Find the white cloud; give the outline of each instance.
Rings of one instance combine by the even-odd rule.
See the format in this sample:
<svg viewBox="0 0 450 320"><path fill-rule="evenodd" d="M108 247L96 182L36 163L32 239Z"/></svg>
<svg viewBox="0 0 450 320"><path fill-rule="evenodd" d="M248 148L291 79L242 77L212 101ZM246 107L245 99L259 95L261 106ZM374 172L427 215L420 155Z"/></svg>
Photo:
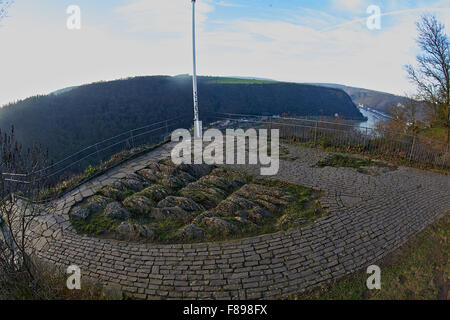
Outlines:
<svg viewBox="0 0 450 320"><path fill-rule="evenodd" d="M159 1L137 0L125 6L117 8L115 12L121 15L131 26L130 31L138 31L149 30L153 33L172 34L179 36L183 36L190 31L189 27L191 22L191 15L189 15L192 5L190 1L182 0L171 0ZM200 28L203 27L206 19L207 13L214 9L208 2L202 1L196 2L196 20Z"/></svg>
<svg viewBox="0 0 450 320"><path fill-rule="evenodd" d="M363 0L332 0L333 4L335 8L341 11L359 12L364 13L366 8L367 8L367 1Z"/></svg>
<svg viewBox="0 0 450 320"><path fill-rule="evenodd" d="M227 1L219 0L220 1L215 1L214 4L219 6L228 7L247 7L244 5L233 3Z"/></svg>
<svg viewBox="0 0 450 320"><path fill-rule="evenodd" d="M198 73L205 75L248 76L269 78L297 82L333 82L402 94L411 88L405 76L402 65L414 62L416 33L414 22L421 12L409 12L395 16L394 25L375 32L367 30L364 22L346 24L324 32L323 21L326 15L310 11L302 19L309 22L301 25L283 21L249 20L222 20L212 31L207 24L208 15L214 8L211 2L200 1L198 11ZM0 76L0 104L39 93L46 93L68 86L139 75L167 74L172 75L191 72L192 64L190 1L172 0L151 4L147 1L138 0L116 9L115 14L125 21L129 29L118 34L113 32L110 25L97 26L84 23L80 31L67 31L64 20L36 19L14 15L0 30L0 37L7 50L0 50L1 71ZM450 26L450 10L439 10L439 18ZM18 2L15 8L27 11L27 6ZM35 12L36 17L45 16L45 12Z"/></svg>

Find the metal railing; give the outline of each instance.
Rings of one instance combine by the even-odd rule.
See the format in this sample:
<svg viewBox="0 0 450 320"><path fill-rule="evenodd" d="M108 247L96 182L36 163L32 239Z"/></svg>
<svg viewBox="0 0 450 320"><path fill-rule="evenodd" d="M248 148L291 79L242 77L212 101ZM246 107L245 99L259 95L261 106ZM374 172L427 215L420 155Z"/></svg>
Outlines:
<svg viewBox="0 0 450 320"><path fill-rule="evenodd" d="M450 164L449 144L424 137L385 130L372 128L336 121L313 120L307 119L235 114L225 113L209 113L205 115L212 121L218 121L219 126L245 126L263 126L269 129L279 129L281 138L307 144L313 146L321 145L323 147L355 152L363 154L383 156L387 158L408 162L423 164L434 167L449 168Z"/></svg>
<svg viewBox="0 0 450 320"><path fill-rule="evenodd" d="M93 178L102 174L106 171L142 154L146 153L162 143L167 142L169 136L173 130L182 127L186 127L189 123L185 117L181 117L162 121L128 131L93 144L44 168L28 173L2 173L4 181L8 183L23 184L30 184L44 186L51 191L50 195L45 198L49 200L69 192L84 183Z"/></svg>
<svg viewBox="0 0 450 320"><path fill-rule="evenodd" d="M449 145L423 137L365 127L339 122L293 118L284 118L268 116L221 113L203 113L203 124L221 129L243 127L257 127L271 129L279 129L281 138L307 144L312 146L333 147L346 151L352 151L364 154L379 154L404 161L421 163L437 167L450 168ZM48 200L65 194L91 179L102 174L106 171L151 150L167 140L173 130L180 128L189 128L193 125L191 119L181 117L162 121L129 131L101 141L85 148L46 167L30 173L3 173L3 180L10 183L25 184L36 183L37 179L41 186L45 184L49 189L59 189L45 199Z"/></svg>

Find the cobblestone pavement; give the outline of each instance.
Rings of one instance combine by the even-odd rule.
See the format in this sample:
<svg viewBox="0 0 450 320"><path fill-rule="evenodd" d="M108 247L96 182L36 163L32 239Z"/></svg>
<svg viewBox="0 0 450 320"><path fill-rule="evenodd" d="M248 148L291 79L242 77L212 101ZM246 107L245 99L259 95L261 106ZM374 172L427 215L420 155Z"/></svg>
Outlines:
<svg viewBox="0 0 450 320"><path fill-rule="evenodd" d="M325 194L321 200L322 205L330 210L330 214L317 222L302 229L235 241L216 243L172 245L136 244L92 238L76 234L68 219L68 212L73 205L96 192L101 187L140 169L167 156L173 145L168 144L140 158L131 161L84 185L54 203L57 212L43 216L35 230L42 235L36 245L39 256L57 266L66 267L73 264L80 266L83 275L99 281L106 286L112 286L135 298L154 299L271 299L302 291L368 266L403 244L412 236L422 230L450 209L450 177L405 167L376 176L359 173L353 168L317 168L313 166L327 155L326 151L288 146L291 154L297 156L297 161L281 161L279 174L276 178L323 190ZM259 167L241 166L238 168L255 174L259 173Z"/></svg>

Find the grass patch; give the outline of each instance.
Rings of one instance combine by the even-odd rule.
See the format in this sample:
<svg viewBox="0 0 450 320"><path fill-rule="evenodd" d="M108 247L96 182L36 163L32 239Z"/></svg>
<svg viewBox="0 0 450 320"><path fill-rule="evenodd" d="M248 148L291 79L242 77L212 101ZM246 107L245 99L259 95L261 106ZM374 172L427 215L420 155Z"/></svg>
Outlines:
<svg viewBox="0 0 450 320"><path fill-rule="evenodd" d="M70 218L71 222L75 229L78 233L99 235L110 232L114 231L120 223L120 221L111 219L105 216L104 213L95 213L90 216L85 220L81 220Z"/></svg>
<svg viewBox="0 0 450 320"><path fill-rule="evenodd" d="M419 129L419 130L418 134L431 139L443 142L446 142L447 136L447 130L445 127L435 126L436 127L423 128Z"/></svg>
<svg viewBox="0 0 450 320"><path fill-rule="evenodd" d="M279 154L281 160L290 161L295 161L299 158L298 157L291 155L289 149L284 146L281 145L280 147ZM270 154L269 155L270 157Z"/></svg>
<svg viewBox="0 0 450 320"><path fill-rule="evenodd" d="M305 226L326 215L327 213L322 207L319 201L320 192L313 190L313 189L298 185L277 180L268 179L258 181L259 184L278 188L289 193L292 197L293 201L290 201L287 207L280 210L275 214L276 219L277 220L267 227L272 228L273 232L299 227Z"/></svg>
<svg viewBox="0 0 450 320"><path fill-rule="evenodd" d="M27 266L32 270L33 277L23 269L5 273L0 279L0 300L110 300L118 300L122 299L122 295L121 291L113 292L109 292L102 286L98 283L82 277L81 282L81 290L68 290L66 283L68 276L63 268L57 268L48 263L42 263L37 261Z"/></svg>
<svg viewBox="0 0 450 320"><path fill-rule="evenodd" d="M449 280L450 267L448 254L450 249L450 211L435 224L429 227L404 246L378 263L381 269L381 290L367 290L366 281L369 275L364 272L360 272L309 292L289 297L294 300L448 300Z"/></svg>
<svg viewBox="0 0 450 320"><path fill-rule="evenodd" d="M409 161L408 155L403 152L392 153L391 151L382 147L376 147L384 144L388 145L389 141L381 138L375 139L369 144L338 146L332 144L331 140L325 138L317 141L317 143L309 142L298 142L291 140L282 140L286 143L297 145L308 148L315 148L322 149L328 152L344 153L362 156L360 155L368 156L374 159L382 161L387 161L396 165L397 166L403 166L417 168L423 170L428 170L445 175L449 175L450 171L447 164L441 165L433 165L425 162Z"/></svg>
<svg viewBox="0 0 450 320"><path fill-rule="evenodd" d="M219 77L212 80L211 79L210 83L223 84L273 84L278 83L277 81L265 80L249 79L231 78L223 77Z"/></svg>
<svg viewBox="0 0 450 320"><path fill-rule="evenodd" d="M178 219L172 219L168 218L170 219L166 219L148 225L154 229L157 236L157 242L164 243L173 243L177 238L177 231L185 225L185 223Z"/></svg>
<svg viewBox="0 0 450 320"><path fill-rule="evenodd" d="M342 167L355 168L358 172L363 173L369 173L366 169L368 167L390 167L389 165L378 161L374 161L370 159L365 159L348 156L344 155L336 154L332 154L325 159L317 163L316 166L321 168L326 167Z"/></svg>

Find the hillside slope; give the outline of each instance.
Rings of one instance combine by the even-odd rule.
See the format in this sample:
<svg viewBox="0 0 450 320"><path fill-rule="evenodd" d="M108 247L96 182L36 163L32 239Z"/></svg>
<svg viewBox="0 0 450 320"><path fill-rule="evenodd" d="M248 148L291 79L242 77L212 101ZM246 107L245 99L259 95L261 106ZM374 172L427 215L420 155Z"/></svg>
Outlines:
<svg viewBox="0 0 450 320"><path fill-rule="evenodd" d="M334 88L343 90L350 96L355 104L360 104L364 105L381 112L387 113L389 108L396 105L400 104L405 105L407 102L407 98L405 97L383 92L372 90L360 88L351 87L337 84L317 83L318 86Z"/></svg>
<svg viewBox="0 0 450 320"><path fill-rule="evenodd" d="M164 120L182 116L192 119L192 79L186 76L171 77L167 76L152 76L105 82L100 82L73 88L54 94L32 97L4 107L0 109L0 129L5 130L14 125L17 138L26 145L37 142L48 148L51 156L56 159L75 152L84 147L105 138L145 125ZM362 115L346 93L336 89L306 85L266 81L205 77L199 77L199 90L200 115L210 112L223 112L262 115L272 115L286 112L299 116L333 116L336 112L345 118L362 119Z"/></svg>

